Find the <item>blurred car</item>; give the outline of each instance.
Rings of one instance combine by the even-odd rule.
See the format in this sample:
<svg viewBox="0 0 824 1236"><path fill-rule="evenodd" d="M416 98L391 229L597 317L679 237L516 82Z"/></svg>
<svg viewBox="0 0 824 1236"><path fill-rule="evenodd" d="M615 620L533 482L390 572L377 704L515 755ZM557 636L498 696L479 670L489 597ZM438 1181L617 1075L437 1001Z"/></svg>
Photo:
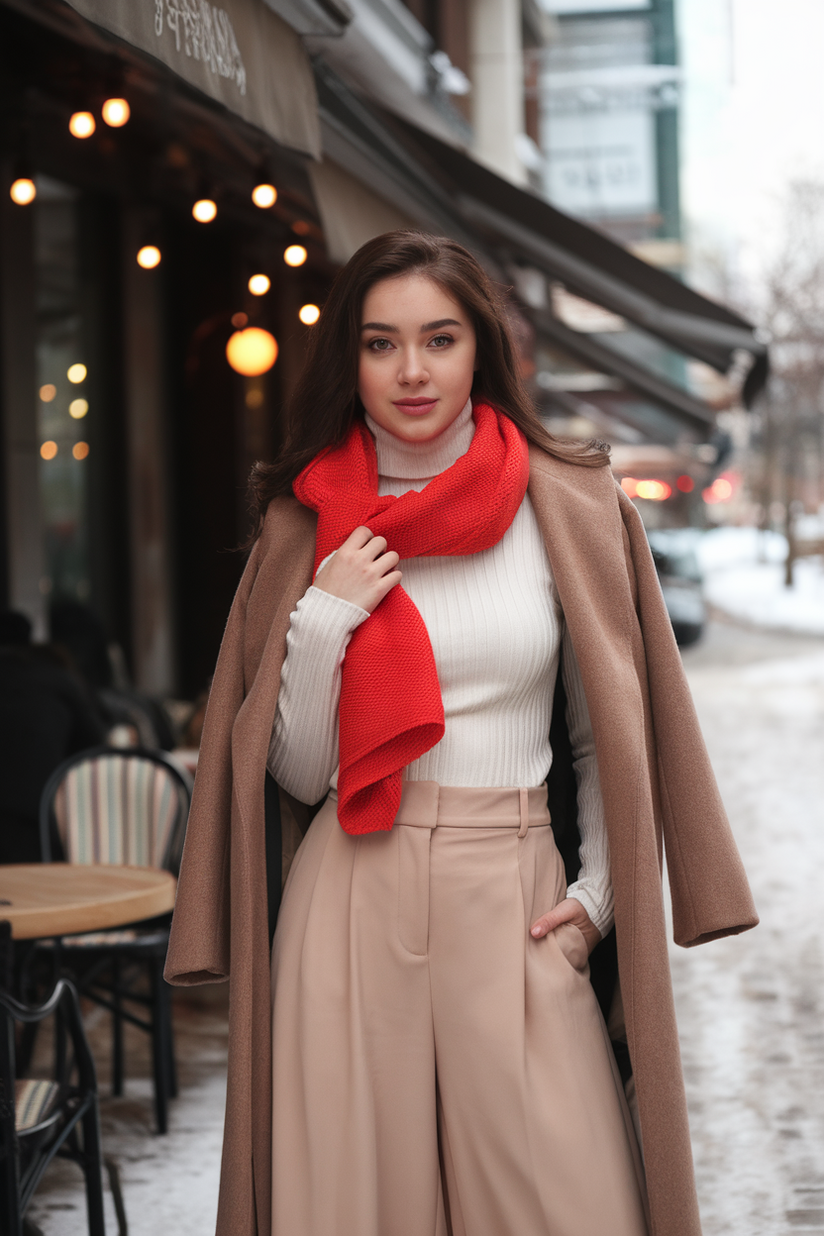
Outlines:
<svg viewBox="0 0 824 1236"><path fill-rule="evenodd" d="M695 550L696 538L701 535L695 529L659 529L648 531L648 537L664 598L677 643L681 646L691 646L701 638L706 621L706 608L703 593L703 576Z"/></svg>

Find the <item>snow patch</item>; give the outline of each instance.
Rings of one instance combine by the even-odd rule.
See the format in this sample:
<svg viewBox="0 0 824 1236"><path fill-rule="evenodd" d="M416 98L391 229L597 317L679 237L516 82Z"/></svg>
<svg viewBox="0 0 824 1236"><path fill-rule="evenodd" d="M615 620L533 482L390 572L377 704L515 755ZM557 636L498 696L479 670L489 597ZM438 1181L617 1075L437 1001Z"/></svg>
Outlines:
<svg viewBox="0 0 824 1236"><path fill-rule="evenodd" d="M762 532L755 528L724 527L707 532L696 540L695 549L705 576L705 597L712 605L734 617L756 625L824 636L824 560L821 556L800 559L795 562L793 587L784 586L784 564L787 553L786 537L774 532Z"/></svg>

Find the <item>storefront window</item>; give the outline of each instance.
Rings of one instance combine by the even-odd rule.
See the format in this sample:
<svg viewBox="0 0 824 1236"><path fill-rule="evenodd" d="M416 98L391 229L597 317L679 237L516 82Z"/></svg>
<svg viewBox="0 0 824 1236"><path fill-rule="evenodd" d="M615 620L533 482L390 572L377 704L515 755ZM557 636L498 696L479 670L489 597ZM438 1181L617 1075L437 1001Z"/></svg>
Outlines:
<svg viewBox="0 0 824 1236"><path fill-rule="evenodd" d="M79 204L77 191L48 177L38 177L35 212L36 349L40 454L40 494L44 528L46 573L42 589L53 598L66 597L86 602L90 593L87 512L88 485L89 423L95 412L88 399L88 359L84 352L81 287L79 269Z"/></svg>

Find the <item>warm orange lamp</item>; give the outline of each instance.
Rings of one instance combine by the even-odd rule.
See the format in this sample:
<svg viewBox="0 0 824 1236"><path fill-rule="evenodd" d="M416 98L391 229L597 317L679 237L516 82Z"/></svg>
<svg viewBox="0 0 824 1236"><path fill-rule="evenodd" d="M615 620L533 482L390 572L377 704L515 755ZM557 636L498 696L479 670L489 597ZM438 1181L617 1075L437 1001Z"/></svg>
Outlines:
<svg viewBox="0 0 824 1236"><path fill-rule="evenodd" d="M276 362L278 354L278 345L273 335L264 329L253 327L248 327L233 333L226 346L226 354L230 365L236 372L245 376L259 376L269 371Z"/></svg>

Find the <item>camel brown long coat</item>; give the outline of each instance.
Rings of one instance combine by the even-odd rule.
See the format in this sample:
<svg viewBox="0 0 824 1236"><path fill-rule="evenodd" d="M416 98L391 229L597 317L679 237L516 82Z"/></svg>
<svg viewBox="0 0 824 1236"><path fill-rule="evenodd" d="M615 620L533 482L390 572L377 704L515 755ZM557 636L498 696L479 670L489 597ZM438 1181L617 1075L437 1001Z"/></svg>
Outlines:
<svg viewBox="0 0 824 1236"><path fill-rule="evenodd" d="M668 962L661 880L662 849L666 848L676 942L686 947L753 927L758 919L708 759L640 519L607 470L565 463L531 447L529 493L542 531L581 673L593 725L611 853L619 974L641 1123L653 1236L699 1236L700 1228ZM169 982L185 985L230 979L230 1026L227 1105L217 1236L270 1236L271 1144L270 970L264 828L265 767L291 613L311 582L316 516L290 497L271 503L262 535L253 549L229 618L211 693L182 865L166 973Z"/></svg>

